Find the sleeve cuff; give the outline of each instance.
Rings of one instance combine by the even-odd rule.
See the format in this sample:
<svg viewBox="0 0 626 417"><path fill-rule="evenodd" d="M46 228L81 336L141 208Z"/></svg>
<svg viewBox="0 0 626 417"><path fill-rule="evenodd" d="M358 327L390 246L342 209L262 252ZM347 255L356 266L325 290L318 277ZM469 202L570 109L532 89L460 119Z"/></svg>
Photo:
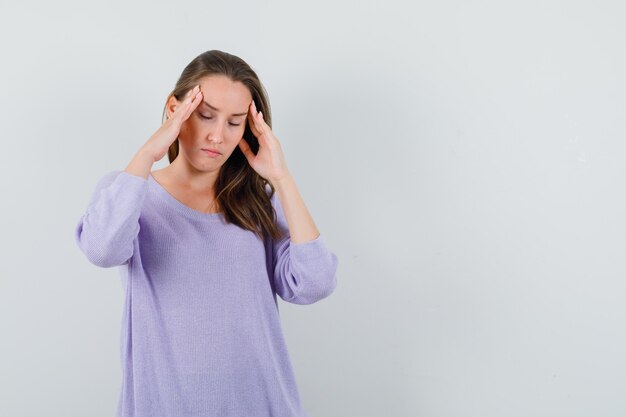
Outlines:
<svg viewBox="0 0 626 417"><path fill-rule="evenodd" d="M303 260L317 258L325 255L328 251L325 241L321 234L316 238L306 242L295 243L290 240L290 251L291 255L297 258Z"/></svg>
<svg viewBox="0 0 626 417"><path fill-rule="evenodd" d="M115 181L118 182L120 181L125 184L135 185L139 187L143 186L147 181L147 179L143 178L143 177L128 173L129 172L124 171L120 171Z"/></svg>

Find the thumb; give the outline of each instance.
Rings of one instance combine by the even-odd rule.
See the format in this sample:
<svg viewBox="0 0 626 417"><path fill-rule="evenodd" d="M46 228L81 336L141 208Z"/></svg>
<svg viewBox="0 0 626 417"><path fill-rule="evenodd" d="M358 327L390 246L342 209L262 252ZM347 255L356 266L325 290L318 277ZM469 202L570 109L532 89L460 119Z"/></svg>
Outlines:
<svg viewBox="0 0 626 417"><path fill-rule="evenodd" d="M238 146L239 144L240 149L248 161L250 163L251 163L255 156L246 140L242 138L239 143Z"/></svg>

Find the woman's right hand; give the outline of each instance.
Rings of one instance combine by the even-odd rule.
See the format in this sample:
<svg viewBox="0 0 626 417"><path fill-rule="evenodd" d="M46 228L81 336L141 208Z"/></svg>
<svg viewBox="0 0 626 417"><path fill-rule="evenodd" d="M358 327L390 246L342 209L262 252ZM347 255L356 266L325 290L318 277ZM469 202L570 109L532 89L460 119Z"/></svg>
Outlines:
<svg viewBox="0 0 626 417"><path fill-rule="evenodd" d="M179 135L182 124L186 121L202 100L202 93L198 84L197 86L187 92L181 104L177 105L175 110L172 114L147 141L143 146L143 150L148 154L153 156L154 163L161 160L167 152L171 144L176 140Z"/></svg>
<svg viewBox="0 0 626 417"><path fill-rule="evenodd" d="M178 105L172 114L159 128L138 151L124 170L129 173L147 179L154 163L162 159L167 152L171 144L176 140L179 135L182 124L186 121L202 100L202 94L198 85L187 92L183 101Z"/></svg>

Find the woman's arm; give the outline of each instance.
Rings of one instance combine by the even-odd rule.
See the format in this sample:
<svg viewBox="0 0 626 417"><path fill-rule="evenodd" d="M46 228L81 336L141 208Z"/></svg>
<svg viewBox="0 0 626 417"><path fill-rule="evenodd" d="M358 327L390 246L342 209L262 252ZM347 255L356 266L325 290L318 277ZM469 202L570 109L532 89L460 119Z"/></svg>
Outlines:
<svg viewBox="0 0 626 417"><path fill-rule="evenodd" d="M303 243L311 241L317 238L320 234L300 194L294 179L290 174L280 180L277 180L272 183L280 200L288 225L289 232L292 243Z"/></svg>
<svg viewBox="0 0 626 417"><path fill-rule="evenodd" d="M74 233L75 240L79 247L93 264L103 267L117 266L128 262L134 252L134 241L138 235L140 228L139 219L142 205L148 190L148 177L153 164L163 158L170 146L178 137L182 123L186 120L201 101L202 94L197 86L188 91L182 103L172 99L170 104L176 102L175 109L169 117L137 152L124 171L113 171L104 176L98 183L85 212L75 226Z"/></svg>
<svg viewBox="0 0 626 417"><path fill-rule="evenodd" d="M275 192L271 198L272 204L276 211L278 228L284 233L280 239L272 239L271 260L271 269L274 289L283 300L296 304L310 304L329 296L334 290L337 284L336 272L338 264L337 256L328 248L313 221L298 190L294 180L287 167L280 143L274 135L269 125L264 121L262 113L257 111L253 100L249 107L248 121L253 134L258 138L259 148L256 155L243 137L239 143L239 147L254 170L274 186Z"/></svg>
<svg viewBox="0 0 626 417"><path fill-rule="evenodd" d="M90 262L98 266L107 268L124 264L131 258L134 252L134 242L139 232L140 227L139 222L141 207L147 192L147 182L144 178L122 171L111 171L102 177L97 184L85 211L74 228L75 241Z"/></svg>
<svg viewBox="0 0 626 417"><path fill-rule="evenodd" d="M273 133L271 128L265 121L261 112L257 111L255 103L253 99L249 105L247 121L252 132L258 140L259 148L256 155L251 149L246 139L242 138L239 143L240 149L253 169L261 176L269 181L275 189L285 213L289 231L293 244L309 242L317 238L320 234L299 192L293 177L287 167L280 143Z"/></svg>
<svg viewBox="0 0 626 417"><path fill-rule="evenodd" d="M288 205L292 198L295 202L292 206L301 207L290 211L291 222L296 226L289 226L277 190L271 197L272 204L276 212L277 225L283 236L277 239L270 239L271 243L268 253L274 291L285 301L296 304L311 304L329 296L334 290L337 284L336 272L338 265L337 256L327 247L324 239L317 230L297 191L293 193L295 186L291 183L293 187L290 192L286 191ZM295 243L290 234L289 228L301 233L299 237ZM289 190L289 182L283 182L283 190Z"/></svg>

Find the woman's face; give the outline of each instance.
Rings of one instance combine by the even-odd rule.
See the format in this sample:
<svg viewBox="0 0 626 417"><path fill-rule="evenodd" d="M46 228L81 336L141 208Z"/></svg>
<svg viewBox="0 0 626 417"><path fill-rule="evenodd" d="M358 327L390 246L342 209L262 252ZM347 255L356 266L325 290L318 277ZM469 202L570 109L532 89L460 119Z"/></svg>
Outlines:
<svg viewBox="0 0 626 417"><path fill-rule="evenodd" d="M224 75L213 75L202 78L199 82L203 100L196 108L182 125L179 134L179 153L193 166L200 171L211 170L218 168L225 163L242 138L246 127L248 110L253 96L242 82L234 82ZM220 154L213 154L207 150L216 150Z"/></svg>

